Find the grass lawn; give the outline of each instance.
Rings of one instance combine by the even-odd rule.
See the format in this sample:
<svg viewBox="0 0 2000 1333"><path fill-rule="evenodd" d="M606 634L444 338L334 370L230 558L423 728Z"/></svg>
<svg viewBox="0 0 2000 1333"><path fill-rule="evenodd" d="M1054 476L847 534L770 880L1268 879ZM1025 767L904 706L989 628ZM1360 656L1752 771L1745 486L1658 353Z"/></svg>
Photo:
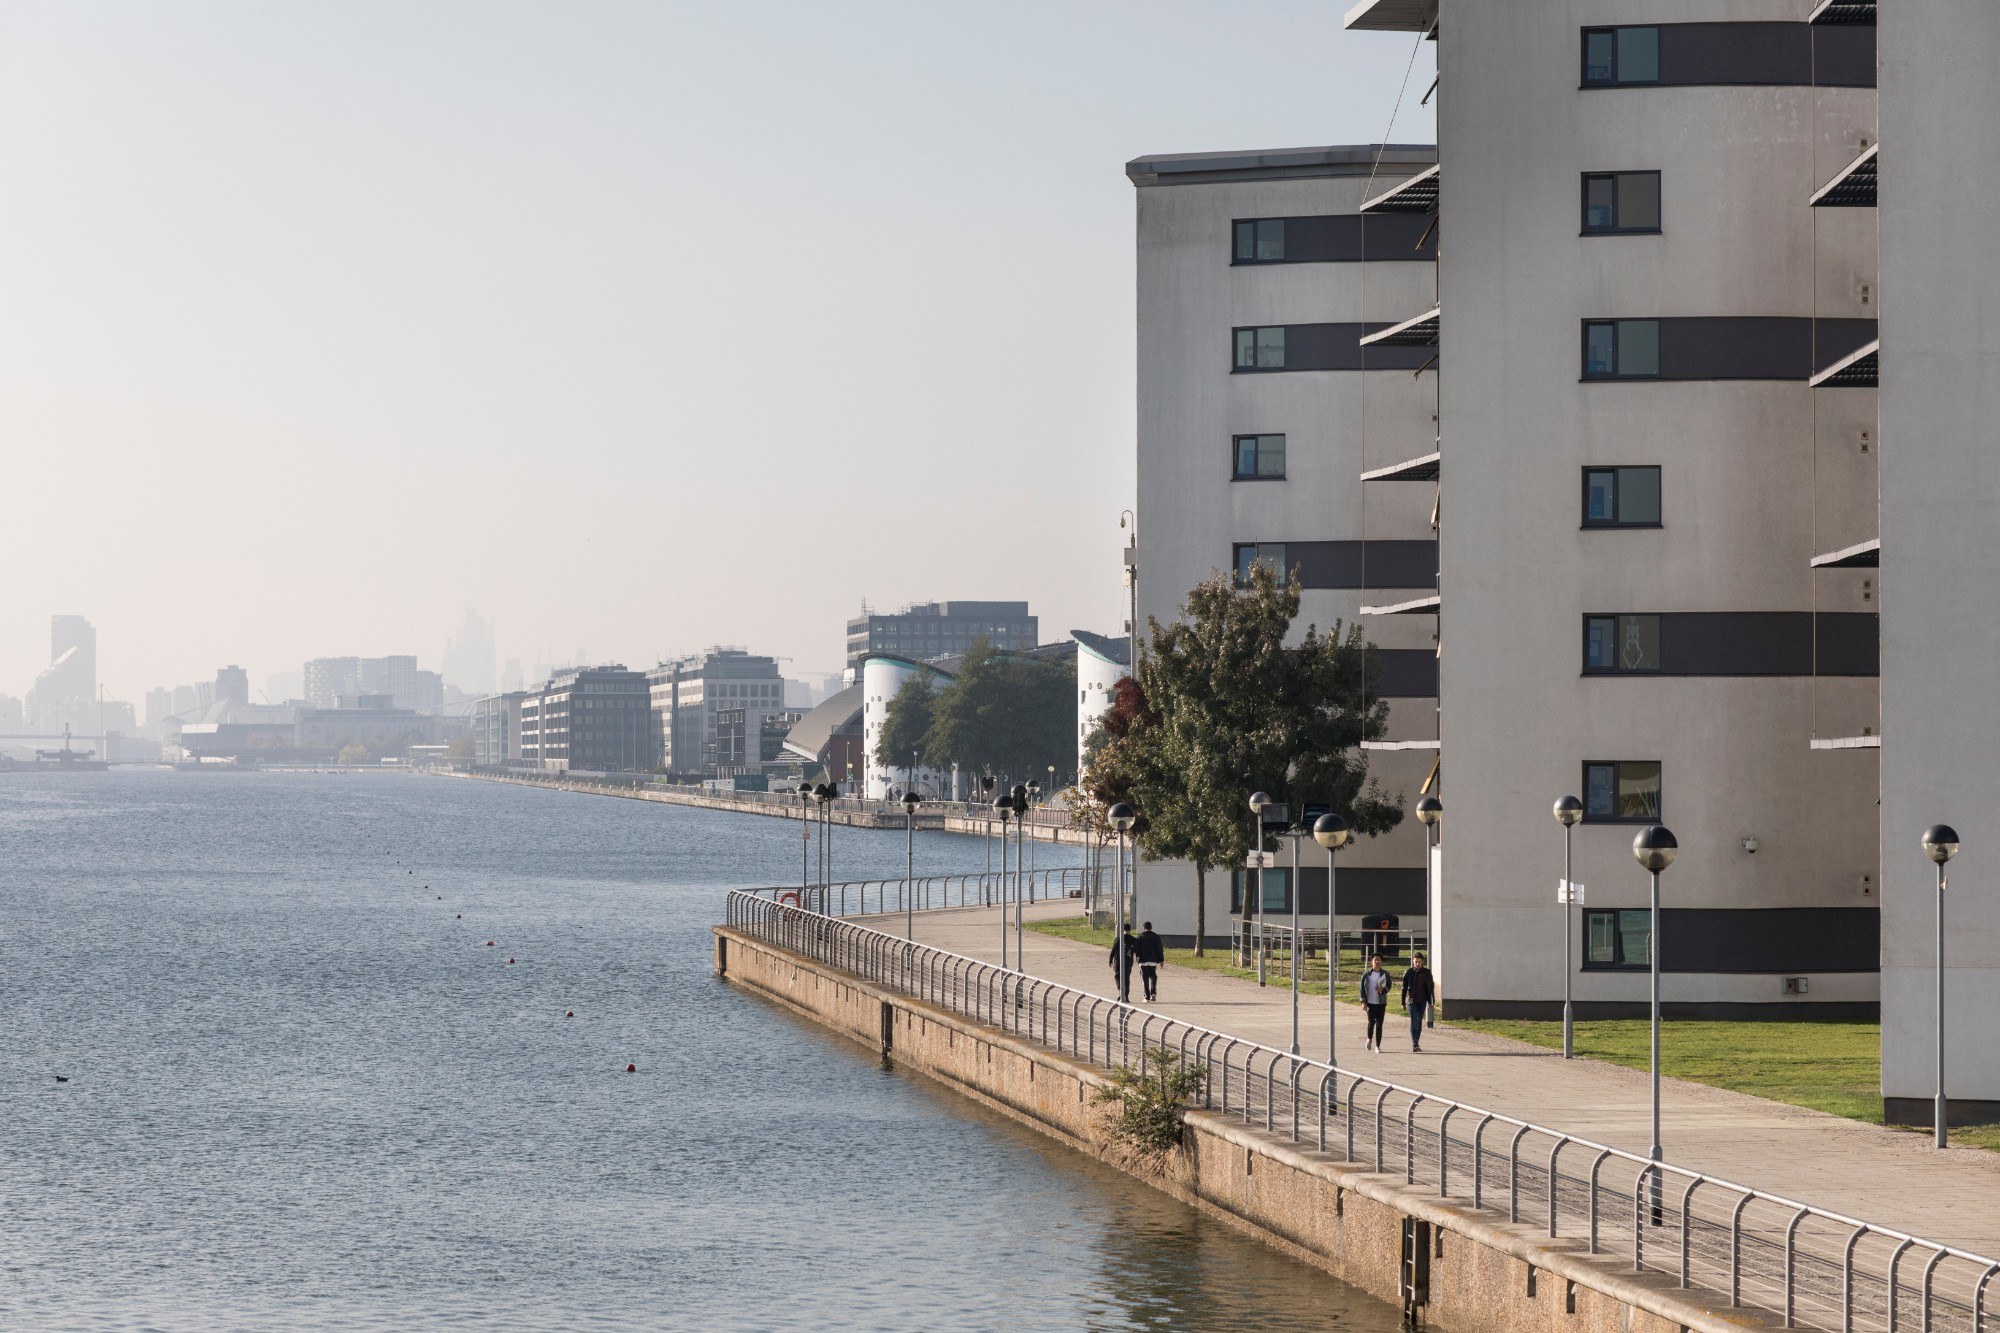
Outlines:
<svg viewBox="0 0 2000 1333"><path fill-rule="evenodd" d="M1880 1027L1878 1023L1818 1021L1790 1022L1667 1020L1661 1030L1663 1074L1879 1125L1882 1120L1879 1060ZM1649 1023L1636 1019L1576 1023L1576 1055L1643 1070L1649 1067ZM1446 1025L1500 1036L1551 1049L1561 1048L1561 1023L1518 1020L1446 1020ZM1226 946L1197 958L1191 949L1168 949L1166 958L1173 965L1255 980L1255 969L1235 966ZM1108 952L1113 939L1109 929L1091 929L1081 917L1028 924L1033 931L1092 944ZM1957 1128L1950 1133L1954 1144L2000 1150L2000 1125ZM1343 958L1340 1000L1357 1004L1356 979L1362 967L1358 952L1349 949ZM1324 959L1310 961L1300 993L1326 995ZM1267 984L1283 990L1289 983L1289 962L1280 955L1268 968Z"/></svg>

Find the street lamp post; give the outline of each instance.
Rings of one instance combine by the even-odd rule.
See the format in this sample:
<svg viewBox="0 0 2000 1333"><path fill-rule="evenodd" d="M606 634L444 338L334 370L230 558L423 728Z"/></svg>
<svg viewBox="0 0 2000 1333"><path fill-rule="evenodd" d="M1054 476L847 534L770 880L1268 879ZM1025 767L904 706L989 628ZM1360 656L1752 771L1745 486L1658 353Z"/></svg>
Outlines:
<svg viewBox="0 0 2000 1333"><path fill-rule="evenodd" d="M1129 977L1130 961L1127 957L1126 928L1124 904L1124 876L1127 835L1136 822L1136 812L1130 804L1120 802L1113 805L1108 813L1109 822L1119 835L1119 859L1117 883L1117 904L1114 914L1114 946L1117 958L1116 969L1120 1003L1129 1002Z"/></svg>
<svg viewBox="0 0 2000 1333"><path fill-rule="evenodd" d="M1572 830L1584 814L1582 803L1575 796L1565 795L1554 802L1553 815L1564 827L1565 856L1561 901L1564 917L1563 947L1564 951L1563 976L1563 1032L1562 1055L1565 1060L1574 1057L1572 995L1572 978L1576 963L1573 943L1574 893L1572 850Z"/></svg>
<svg viewBox="0 0 2000 1333"><path fill-rule="evenodd" d="M1007 875L1008 855L1008 822L1012 814L1011 796L1004 794L993 802L993 809L999 818L1001 827L1000 846L1002 855L1000 877L998 885L998 900L1002 910L1000 914L1000 940L1002 947L1001 965L1004 971L1008 964Z"/></svg>
<svg viewBox="0 0 2000 1333"><path fill-rule="evenodd" d="M797 790L801 805L801 879L800 902L803 907L810 896L809 880L809 866L812 838L809 822L812 792L811 784L802 782Z"/></svg>
<svg viewBox="0 0 2000 1333"><path fill-rule="evenodd" d="M1430 965L1435 976L1442 976L1443 972L1440 945L1442 936L1440 890L1436 877L1437 850L1442 812L1441 802L1435 796L1425 795L1415 805L1415 815L1426 829L1426 916ZM1441 1009L1441 984L1434 982L1431 1000L1433 1022Z"/></svg>
<svg viewBox="0 0 2000 1333"><path fill-rule="evenodd" d="M818 873L819 883L817 893L819 903L818 910L823 915L829 915L830 899L830 827L827 811L828 804L832 797L832 788L823 782L816 787L814 794L818 809Z"/></svg>
<svg viewBox="0 0 2000 1333"><path fill-rule="evenodd" d="M1255 929L1251 944L1256 954L1257 981L1260 986L1266 985L1266 962L1263 937L1263 886L1262 882L1264 846L1263 810L1275 802L1266 792L1259 790L1251 795L1248 803L1253 815L1253 827L1257 860L1255 903ZM1250 877L1246 868L1245 934L1249 934L1249 895Z"/></svg>
<svg viewBox="0 0 2000 1333"><path fill-rule="evenodd" d="M1328 918L1329 1026L1329 1065L1336 1065L1337 993L1339 953L1336 929L1336 896L1337 850L1348 841L1350 830L1345 821L1337 814L1329 813L1318 817L1312 828L1314 840L1328 851L1328 888L1327 911Z"/></svg>
<svg viewBox="0 0 2000 1333"><path fill-rule="evenodd" d="M1650 825L1640 831L1633 843L1634 858L1649 872L1651 919L1649 941L1651 996L1651 1032L1650 1036L1652 1139L1650 1155L1655 1164L1662 1161L1660 1093L1661 956L1659 875L1675 860L1678 844L1672 832L1662 825ZM1661 1184L1658 1171L1653 1173L1654 1208L1657 1213Z"/></svg>
<svg viewBox="0 0 2000 1333"><path fill-rule="evenodd" d="M1300 839L1305 831L1295 825L1288 830L1286 835L1291 843L1292 863L1289 891L1291 907L1290 972L1292 1038L1290 1052L1294 1057L1300 1054L1300 1035L1299 992L1301 977L1301 892L1299 859Z"/></svg>
<svg viewBox="0 0 2000 1333"><path fill-rule="evenodd" d="M1925 852L1934 863L1936 874L1936 997L1935 1034L1936 1056L1934 1115L1934 1143L1939 1150L1947 1147L1948 1108L1945 1079L1945 1044L1944 897L1947 884L1944 866L1959 850L1959 837L1951 826L1940 824L1927 829L1922 841Z"/></svg>
<svg viewBox="0 0 2000 1333"><path fill-rule="evenodd" d="M1012 790L1012 804L1017 826L1015 868L1016 887L1014 896L1015 954L1017 967L1025 971L1023 942L1026 895L1032 892L1032 878L1024 879L1024 866L1028 850L1027 841L1028 788L1017 784Z"/></svg>
<svg viewBox="0 0 2000 1333"><path fill-rule="evenodd" d="M906 938L914 940L914 817L921 800L913 790L904 792L903 802L906 812L906 876L904 884L904 894L906 909Z"/></svg>
<svg viewBox="0 0 2000 1333"><path fill-rule="evenodd" d="M1028 887L1029 897L1032 902L1035 889L1034 875L1036 858L1032 828L1027 831L1028 851ZM1030 808L1039 806L1041 790L1040 782L1031 779L1026 785Z"/></svg>

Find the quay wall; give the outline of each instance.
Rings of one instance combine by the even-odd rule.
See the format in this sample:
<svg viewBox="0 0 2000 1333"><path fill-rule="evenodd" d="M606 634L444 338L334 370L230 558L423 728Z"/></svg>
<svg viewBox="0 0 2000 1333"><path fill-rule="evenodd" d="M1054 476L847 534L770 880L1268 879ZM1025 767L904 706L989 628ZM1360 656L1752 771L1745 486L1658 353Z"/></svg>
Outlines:
<svg viewBox="0 0 2000 1333"><path fill-rule="evenodd" d="M474 772L440 769L429 770L440 775L618 797L797 821L800 816L796 802L773 803L758 793L734 794L564 776L556 773L544 775ZM848 800L827 810L826 817L833 824L850 827L904 830L906 818L900 808L883 808L879 803ZM917 829L979 835L990 832L985 819L948 811L919 811L916 817ZM1067 826L1029 823L1030 841L1088 846L1089 836Z"/></svg>
<svg viewBox="0 0 2000 1333"><path fill-rule="evenodd" d="M1778 1321L1698 1289L1680 1289L1660 1275L1634 1273L1613 1257L1587 1255L1581 1242L1560 1240L1440 1201L1422 1190L1210 1112L1189 1112L1185 1145L1178 1160L1158 1164L1131 1154L1104 1132L1108 1113L1093 1097L1109 1083L1103 1071L1031 1042L875 986L722 926L715 929L716 974L877 1051L885 1062L923 1075L1080 1151L1087 1152L1412 1315L1421 1326L1457 1333L1705 1333L1778 1326ZM1406 1245L1421 1244L1428 1270L1424 1291L1405 1288Z"/></svg>

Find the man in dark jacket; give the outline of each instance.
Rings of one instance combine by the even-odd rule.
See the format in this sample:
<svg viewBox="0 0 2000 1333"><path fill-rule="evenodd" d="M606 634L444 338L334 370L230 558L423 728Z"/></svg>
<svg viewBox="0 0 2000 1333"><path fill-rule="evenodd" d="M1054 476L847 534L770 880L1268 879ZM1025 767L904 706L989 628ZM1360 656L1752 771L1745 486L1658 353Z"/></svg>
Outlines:
<svg viewBox="0 0 2000 1333"><path fill-rule="evenodd" d="M1130 982L1132 969L1137 959L1138 940L1127 926L1121 936L1115 937L1109 955L1109 963L1118 985L1118 998L1122 1001L1129 1001Z"/></svg>
<svg viewBox="0 0 2000 1333"><path fill-rule="evenodd" d="M1413 964L1404 974L1401 980L1401 1001L1409 1016L1413 1051L1421 1052L1421 1038L1427 1014L1435 1000L1436 989L1433 975L1426 965L1425 954L1413 953Z"/></svg>
<svg viewBox="0 0 2000 1333"><path fill-rule="evenodd" d="M1143 984L1143 992L1145 1000L1152 1002L1157 1000L1157 976L1159 968L1164 963L1165 953L1163 941L1154 931L1151 922L1144 922L1136 943L1137 956Z"/></svg>

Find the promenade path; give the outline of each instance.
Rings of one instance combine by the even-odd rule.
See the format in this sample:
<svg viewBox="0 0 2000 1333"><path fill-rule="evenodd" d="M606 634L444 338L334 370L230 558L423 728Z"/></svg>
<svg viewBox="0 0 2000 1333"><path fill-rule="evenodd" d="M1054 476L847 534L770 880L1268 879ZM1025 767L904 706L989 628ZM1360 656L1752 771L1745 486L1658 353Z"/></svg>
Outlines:
<svg viewBox="0 0 2000 1333"><path fill-rule="evenodd" d="M1668 1078L1663 1081L1663 1148L1672 1163L1898 1230L1988 1255L2000 1255L2000 1153L1974 1148L1933 1149L1928 1134L1895 1130ZM1359 1006L1339 1005L1337 1041L1341 1067L1641 1154L1650 1146L1650 1103L1648 1074L1586 1059L1563 1061L1557 1053L1502 1038L1441 1026L1425 1033L1423 1053L1410 1053L1407 1018L1391 1003L1386 1053L1364 1051L1365 1021ZM1180 1020L1287 1050L1291 1042L1290 990L1168 965L1162 972L1159 1004L1144 1006ZM1024 938L1028 973L1105 996L1113 993L1112 972L1101 948L1029 931ZM1000 960L998 909L962 909L916 914L918 941L988 962ZM1327 1055L1327 997L1300 996L1302 1053L1321 1060ZM1058 902L1030 906L1029 920L1076 917L1076 903ZM901 915L874 922L901 935Z"/></svg>

